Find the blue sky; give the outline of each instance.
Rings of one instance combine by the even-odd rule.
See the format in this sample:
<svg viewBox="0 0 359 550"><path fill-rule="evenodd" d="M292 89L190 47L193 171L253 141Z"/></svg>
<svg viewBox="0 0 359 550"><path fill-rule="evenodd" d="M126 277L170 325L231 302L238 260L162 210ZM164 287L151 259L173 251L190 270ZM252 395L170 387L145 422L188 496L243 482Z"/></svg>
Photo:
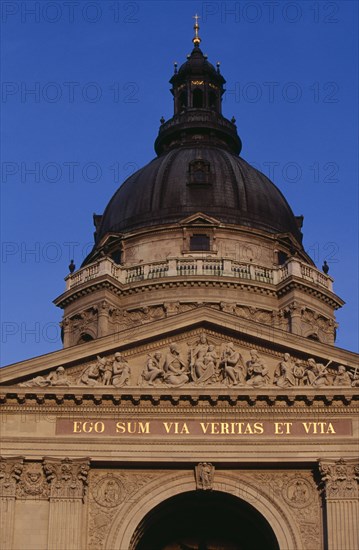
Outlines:
<svg viewBox="0 0 359 550"><path fill-rule="evenodd" d="M155 156L153 146L161 116L172 116L172 102L168 81L173 72L173 62L183 63L191 48L193 14L200 14L201 47L213 64L220 60L228 91L223 106L224 116L235 117L243 145L242 156L269 176L283 192L297 215L304 214L304 246L319 267L327 259L337 292L347 303L337 315L339 325L337 346L356 351L358 347L358 168L357 164L358 122L357 102L358 92L358 3L317 1L271 2L186 2L49 1L1 2L2 43L1 150L2 240L1 270L2 278L1 317L2 339L2 365L61 349L59 326L62 312L51 303L62 292L71 257L78 267L92 246L92 212L101 213L120 182Z"/></svg>

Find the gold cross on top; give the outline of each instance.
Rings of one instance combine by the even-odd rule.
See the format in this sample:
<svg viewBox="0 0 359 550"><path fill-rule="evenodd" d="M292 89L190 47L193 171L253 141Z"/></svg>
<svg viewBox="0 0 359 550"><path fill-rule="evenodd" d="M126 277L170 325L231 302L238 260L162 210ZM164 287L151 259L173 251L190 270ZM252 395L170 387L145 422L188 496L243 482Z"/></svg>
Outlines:
<svg viewBox="0 0 359 550"><path fill-rule="evenodd" d="M195 21L194 28L195 34L194 38L192 40L195 45L199 45L201 41L201 39L198 34L199 28L198 19L201 17L196 14L196 15L192 17L196 20Z"/></svg>

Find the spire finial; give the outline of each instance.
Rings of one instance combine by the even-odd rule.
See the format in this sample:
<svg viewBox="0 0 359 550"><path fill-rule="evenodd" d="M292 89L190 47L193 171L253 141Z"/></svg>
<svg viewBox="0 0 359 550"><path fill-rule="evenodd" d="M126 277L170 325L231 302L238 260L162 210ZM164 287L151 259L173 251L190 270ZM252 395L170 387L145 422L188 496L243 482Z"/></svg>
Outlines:
<svg viewBox="0 0 359 550"><path fill-rule="evenodd" d="M198 19L201 17L196 14L193 18L195 19L194 29L195 33L195 35L192 40L195 46L199 46L201 39L198 34L199 30L199 28Z"/></svg>

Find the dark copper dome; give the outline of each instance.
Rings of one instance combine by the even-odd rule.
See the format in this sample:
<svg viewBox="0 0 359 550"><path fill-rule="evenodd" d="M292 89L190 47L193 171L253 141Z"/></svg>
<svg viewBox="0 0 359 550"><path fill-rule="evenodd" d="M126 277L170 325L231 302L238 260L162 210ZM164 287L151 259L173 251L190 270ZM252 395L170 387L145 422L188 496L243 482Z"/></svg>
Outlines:
<svg viewBox="0 0 359 550"><path fill-rule="evenodd" d="M177 222L198 211L214 217L225 223L254 228L273 233L290 233L300 242L301 236L294 214L281 192L266 176L251 166L246 161L223 148L211 146L197 147L192 145L175 148L155 159L126 180L113 196L104 212L97 236L97 242L107 233L121 233L140 228Z"/></svg>
<svg viewBox="0 0 359 550"><path fill-rule="evenodd" d="M234 120L228 120L221 113L225 81L220 72L219 63L216 70L199 48L199 38L194 38L195 47L185 63L177 71L177 65L170 81L172 85L171 92L174 97L174 116L166 122L162 120L155 147L158 157L127 179L114 195L102 216L95 216L96 228L95 248L85 262L92 261L101 246L100 241L108 234L125 233L136 229L176 223L193 214L200 212L216 218L223 223L261 230L273 234L292 234L301 248L301 235L296 218L281 192L267 177L238 156L241 150L241 143Z"/></svg>

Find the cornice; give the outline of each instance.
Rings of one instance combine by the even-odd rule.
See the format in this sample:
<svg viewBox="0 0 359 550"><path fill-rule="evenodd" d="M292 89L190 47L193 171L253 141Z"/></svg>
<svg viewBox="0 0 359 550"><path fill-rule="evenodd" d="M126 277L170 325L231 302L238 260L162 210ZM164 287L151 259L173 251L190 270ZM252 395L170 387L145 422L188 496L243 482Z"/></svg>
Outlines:
<svg viewBox="0 0 359 550"><path fill-rule="evenodd" d="M299 290L322 301L332 307L336 310L343 306L345 303L343 300L333 293L327 290L319 288L308 281L304 283L301 279L292 276L291 278L285 280L277 285L277 294L279 297L288 293L293 290Z"/></svg>
<svg viewBox="0 0 359 550"><path fill-rule="evenodd" d="M43 405L47 406L64 405L65 407L74 405L87 407L104 405L120 407L134 405L137 409L145 406L171 405L180 413L179 405L190 405L192 413L197 412L200 404L206 404L216 408L224 404L229 406L226 410L235 413L238 407L251 407L258 405L270 409L272 415L276 406L281 413L288 414L288 407L301 413L309 408L317 410L318 406L333 410L359 401L359 393L353 388L326 388L321 390L307 387L281 391L276 388L256 389L250 392L246 389L237 389L229 392L227 388L193 388L164 390L159 388L126 388L126 391L107 390L103 388L90 388L86 387L66 388L22 388L15 386L9 386L0 388L0 404L31 406Z"/></svg>
<svg viewBox="0 0 359 550"><path fill-rule="evenodd" d="M125 297L135 294L161 289L167 289L192 287L193 288L209 287L214 288L233 287L234 289L245 290L253 293L262 294L266 294L270 296L276 296L276 289L270 284L254 282L244 282L237 279L212 276L187 276L181 279L177 276L131 283L124 285L107 275L103 275L95 280L91 280L80 285L62 294L53 302L59 307L64 308L76 300L95 291L103 289L109 290L117 296L121 296Z"/></svg>
<svg viewBox="0 0 359 550"><path fill-rule="evenodd" d="M151 280L130 283L125 285L108 275L104 275L83 283L73 289L67 291L54 300L54 304L63 309L75 301L82 298L82 297L100 290L107 290L111 292L116 296L126 297L135 294L161 289L187 288L187 287L198 288L205 287L218 288L222 289L226 287L261 295L265 294L269 296L280 297L293 290L299 290L325 303L335 309L339 309L345 302L333 293L317 287L310 283L295 277L290 278L277 285L255 281L246 281L235 279L231 277L203 276L204 275L188 276L182 279L177 276Z"/></svg>

